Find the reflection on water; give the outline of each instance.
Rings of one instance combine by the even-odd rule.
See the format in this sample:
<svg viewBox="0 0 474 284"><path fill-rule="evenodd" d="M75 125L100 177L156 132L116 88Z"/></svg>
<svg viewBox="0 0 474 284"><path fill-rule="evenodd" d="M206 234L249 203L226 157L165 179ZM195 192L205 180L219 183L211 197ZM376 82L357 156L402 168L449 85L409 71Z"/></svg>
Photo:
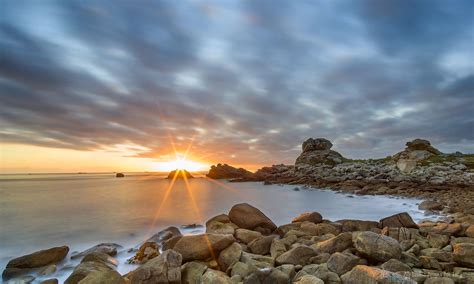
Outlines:
<svg viewBox="0 0 474 284"><path fill-rule="evenodd" d="M156 221L152 222L170 181L161 176L143 174L139 175L128 175L124 178L116 178L111 174L62 175L0 176L0 256L0 267L4 266L8 258L44 248L65 244L70 246L72 250L101 242L116 242L130 247L144 239L146 234L151 234L164 227L172 225L179 226L185 224L202 223L195 211L183 180L177 180ZM276 185L264 186L260 183L228 183L224 181L212 182L203 177L188 180L202 217L206 219L220 213L227 213L231 206L239 202L248 202L259 208L278 224L290 222L293 217L310 210L321 212L325 218L335 220L345 218L377 220L385 216L406 210L416 218L424 217L416 208L417 200L407 199L395 199L387 197L348 196L324 190L307 190L293 191L294 186L282 186Z"/></svg>

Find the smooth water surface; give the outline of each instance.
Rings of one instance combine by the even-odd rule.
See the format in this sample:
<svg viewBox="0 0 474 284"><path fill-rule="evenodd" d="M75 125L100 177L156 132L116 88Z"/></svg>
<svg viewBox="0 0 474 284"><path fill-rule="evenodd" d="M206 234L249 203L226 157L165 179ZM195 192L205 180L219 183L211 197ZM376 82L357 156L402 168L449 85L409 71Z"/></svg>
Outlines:
<svg viewBox="0 0 474 284"><path fill-rule="evenodd" d="M213 181L203 177L199 177L189 180L189 191L184 180L179 180L170 188L171 181L162 176L147 174L127 174L125 178L117 178L112 174L62 174L60 175L0 175L0 268L3 269L10 258L53 246L68 245L73 252L103 242L115 242L123 245L125 250L136 245L160 229L171 225L178 226L196 223L203 224L208 218L221 213L227 213L234 203L247 202L257 207L270 217L275 223L282 224L290 222L292 218L306 211L319 211L325 219L336 220L345 218L371 220L378 220L383 217L407 210L415 219L424 218L423 213L417 209L418 199L402 199L383 196L352 196L325 190L306 189L300 186L299 192L293 189L297 186L265 185L258 183L230 183L226 181ZM163 202L163 198L170 187L168 198ZM131 269L121 267L122 271Z"/></svg>

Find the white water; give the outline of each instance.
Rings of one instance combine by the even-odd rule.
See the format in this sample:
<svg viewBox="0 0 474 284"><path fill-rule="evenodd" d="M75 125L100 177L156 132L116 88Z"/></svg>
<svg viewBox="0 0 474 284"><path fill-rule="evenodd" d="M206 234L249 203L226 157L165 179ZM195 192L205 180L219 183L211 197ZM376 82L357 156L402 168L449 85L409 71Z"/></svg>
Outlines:
<svg viewBox="0 0 474 284"><path fill-rule="evenodd" d="M318 211L328 220L346 219L377 220L390 215L406 211L416 220L424 218L423 213L416 208L420 201L415 199L403 199L384 196L353 196L326 190L306 189L300 186L300 191L292 190L297 186L265 185L258 183L229 183L225 181L211 181L203 177L189 179L190 190L188 191L183 180L177 180L161 210L158 210L171 181L161 176L146 174L127 174L125 178L116 178L111 174L63 174L61 175L0 175L0 270L4 268L9 259L38 250L56 246L68 245L72 251L80 251L102 242L114 242L124 246L117 257L120 262L118 269L121 273L126 273L135 267L123 263L131 254L125 252L161 229L171 225L179 227L183 225L197 223L202 224L211 217L221 213L227 213L234 203L247 202L257 207L266 214L277 224L289 223L293 217L307 211ZM64 280L72 271L72 263L65 261L61 266L62 270L55 274L60 280ZM190 229L184 233L196 233ZM193 204L190 192L195 200Z"/></svg>

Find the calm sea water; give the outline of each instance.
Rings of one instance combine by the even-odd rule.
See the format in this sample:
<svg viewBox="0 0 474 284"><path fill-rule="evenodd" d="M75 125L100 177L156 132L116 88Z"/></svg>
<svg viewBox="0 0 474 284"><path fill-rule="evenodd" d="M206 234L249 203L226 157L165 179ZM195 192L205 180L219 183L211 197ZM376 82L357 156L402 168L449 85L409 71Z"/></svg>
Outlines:
<svg viewBox="0 0 474 284"><path fill-rule="evenodd" d="M178 226L195 223L202 224L209 218L220 213L227 213L234 203L247 202L257 207L270 217L275 223L282 224L290 222L292 218L306 211L318 211L327 219L336 220L345 218L371 220L378 220L383 217L407 210L415 219L426 218L417 208L418 199L398 199L380 196L351 196L326 190L304 189L294 191L295 186L267 185L260 183L229 183L225 181L211 181L203 177L199 177L189 180L189 191L183 180L178 180L170 190L167 200L162 202L171 182L163 176L147 174L127 174L125 178L116 178L111 174L69 174L41 175L0 175L0 269L3 269L10 258L53 246L68 245L72 251L81 250L101 242L115 242L124 246L123 252L118 256L123 260L128 256L125 252L128 248L133 247L160 229L171 225ZM128 265L120 265L119 270L125 272L133 268ZM71 272L66 270L63 276Z"/></svg>

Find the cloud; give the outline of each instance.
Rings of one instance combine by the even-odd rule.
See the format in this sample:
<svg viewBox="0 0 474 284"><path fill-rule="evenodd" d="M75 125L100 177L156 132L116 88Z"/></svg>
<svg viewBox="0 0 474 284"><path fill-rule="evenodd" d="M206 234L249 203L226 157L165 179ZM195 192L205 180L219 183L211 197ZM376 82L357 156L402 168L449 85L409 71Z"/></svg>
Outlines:
<svg viewBox="0 0 474 284"><path fill-rule="evenodd" d="M1 135L3 142L85 150L114 149L122 145L134 145L134 156L159 159L173 153L170 137L182 152L194 140L192 154L208 161L248 164L292 163L298 154L300 142L309 137L326 137L334 141L335 149L350 157L382 157L400 150L407 140L418 137L429 139L443 150L473 152L474 74L472 46L474 23L469 14L473 7L472 1L418 1L374 1L288 2L260 1L232 2L210 1L205 3L166 1L116 1L113 5L106 1L46 1L40 5L26 1L4 1L4 15L0 21L0 96L2 107L0 111Z"/></svg>

